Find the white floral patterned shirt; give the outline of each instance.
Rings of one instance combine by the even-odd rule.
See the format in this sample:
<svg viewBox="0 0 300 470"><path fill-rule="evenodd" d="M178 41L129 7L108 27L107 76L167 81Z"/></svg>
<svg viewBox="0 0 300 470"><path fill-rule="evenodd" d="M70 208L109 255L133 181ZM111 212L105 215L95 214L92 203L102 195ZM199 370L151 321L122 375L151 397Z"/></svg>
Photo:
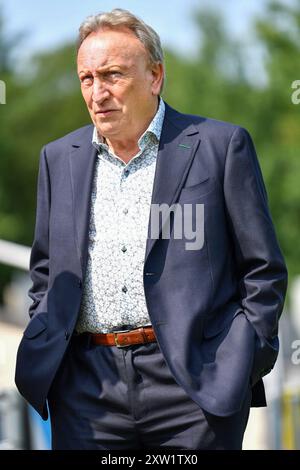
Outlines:
<svg viewBox="0 0 300 470"><path fill-rule="evenodd" d="M112 153L108 147L98 136L96 128L94 129L93 144L99 150L93 183L89 232L88 258L86 274L84 281L81 307L76 329L77 333L88 332L108 332L139 327L151 324L146 305L143 282L143 270L152 192L159 143L165 111L164 101L160 99L159 108L148 128L138 141L140 151L126 164L116 155Z"/></svg>

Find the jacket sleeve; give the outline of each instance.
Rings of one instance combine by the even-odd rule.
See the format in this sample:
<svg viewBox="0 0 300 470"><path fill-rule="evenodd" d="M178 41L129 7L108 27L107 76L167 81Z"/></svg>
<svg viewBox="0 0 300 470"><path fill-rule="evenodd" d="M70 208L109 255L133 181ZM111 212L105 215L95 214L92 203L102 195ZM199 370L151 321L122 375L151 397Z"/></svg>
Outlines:
<svg viewBox="0 0 300 470"><path fill-rule="evenodd" d="M287 270L276 237L268 206L267 196L261 172L252 139L246 130L237 127L231 137L227 152L224 176L224 191L227 213L233 241L239 285L240 301L246 316L256 331L257 341L256 355L254 361L263 364L265 358L266 370L259 371L263 376L273 367L278 351L278 321L283 309L284 302L287 286ZM254 382L260 377L253 377Z"/></svg>
<svg viewBox="0 0 300 470"><path fill-rule="evenodd" d="M50 182L46 156L46 150L45 147L41 150L40 158L38 180L37 200L36 219L34 238L31 252L30 263L30 276L32 281L32 285L28 293L29 296L33 301L29 309L29 313L30 317L37 313L37 309L43 299L46 295L48 287L49 271L49 227L50 205L51 196L50 191Z"/></svg>

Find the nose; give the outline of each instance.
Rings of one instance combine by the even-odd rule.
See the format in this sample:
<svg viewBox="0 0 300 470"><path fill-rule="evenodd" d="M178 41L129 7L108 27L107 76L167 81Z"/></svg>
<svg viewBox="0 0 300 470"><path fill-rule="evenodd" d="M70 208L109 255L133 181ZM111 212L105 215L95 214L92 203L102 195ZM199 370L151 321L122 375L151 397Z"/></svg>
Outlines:
<svg viewBox="0 0 300 470"><path fill-rule="evenodd" d="M109 96L109 92L104 82L99 79L95 79L93 85L93 87L92 98L95 103L100 104L106 100Z"/></svg>

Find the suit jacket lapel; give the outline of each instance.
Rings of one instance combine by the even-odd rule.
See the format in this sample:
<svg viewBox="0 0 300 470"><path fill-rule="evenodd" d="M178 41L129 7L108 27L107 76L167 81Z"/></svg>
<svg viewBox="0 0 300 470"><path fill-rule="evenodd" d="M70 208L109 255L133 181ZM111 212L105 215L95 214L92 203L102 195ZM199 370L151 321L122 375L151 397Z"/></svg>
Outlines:
<svg viewBox="0 0 300 470"><path fill-rule="evenodd" d="M82 274L84 275L86 266L88 247L88 238L90 214L91 202L91 195L93 180L95 166L97 155L97 151L92 144L92 134L93 126L90 126L89 132L87 134L80 142L72 144L72 148L69 156L71 176L72 183L75 225L77 242L82 270Z"/></svg>
<svg viewBox="0 0 300 470"><path fill-rule="evenodd" d="M182 115L171 108L166 103L166 112L161 135L156 167L151 203L151 205L164 203L170 206L176 199L187 175L200 141L198 131L191 122L184 119ZM145 263L156 240L150 238L151 218L151 211L150 211L147 241L145 255Z"/></svg>

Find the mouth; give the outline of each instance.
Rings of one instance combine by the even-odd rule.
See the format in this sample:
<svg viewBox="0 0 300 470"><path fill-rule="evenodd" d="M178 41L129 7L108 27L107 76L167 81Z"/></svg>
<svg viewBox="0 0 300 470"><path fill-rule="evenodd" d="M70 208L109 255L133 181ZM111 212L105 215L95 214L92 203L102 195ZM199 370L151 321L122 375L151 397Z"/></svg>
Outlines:
<svg viewBox="0 0 300 470"><path fill-rule="evenodd" d="M107 116L113 113L114 112L119 111L115 109L109 109L107 110L100 110L95 112L96 115L103 116L101 117Z"/></svg>

